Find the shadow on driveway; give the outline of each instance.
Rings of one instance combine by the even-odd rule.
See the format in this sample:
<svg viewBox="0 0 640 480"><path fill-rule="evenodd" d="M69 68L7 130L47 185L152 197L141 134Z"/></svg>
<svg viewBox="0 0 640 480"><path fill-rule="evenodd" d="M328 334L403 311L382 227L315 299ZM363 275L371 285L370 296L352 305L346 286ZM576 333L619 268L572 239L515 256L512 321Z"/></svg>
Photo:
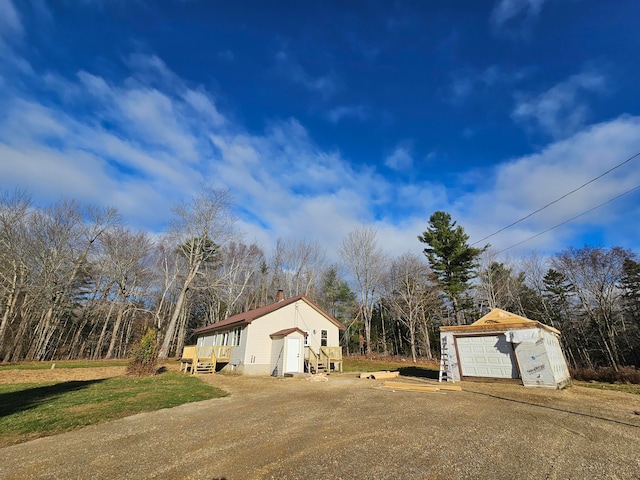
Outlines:
<svg viewBox="0 0 640 480"><path fill-rule="evenodd" d="M433 379L438 380L439 372L435 370L413 366L399 368L400 375L403 376L423 378Z"/></svg>

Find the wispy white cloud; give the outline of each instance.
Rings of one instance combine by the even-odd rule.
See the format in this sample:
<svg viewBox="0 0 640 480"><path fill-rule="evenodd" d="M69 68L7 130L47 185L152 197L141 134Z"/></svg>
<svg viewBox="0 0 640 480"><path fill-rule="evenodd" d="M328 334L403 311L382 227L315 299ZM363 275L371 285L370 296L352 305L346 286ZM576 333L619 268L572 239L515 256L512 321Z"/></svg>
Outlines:
<svg viewBox="0 0 640 480"><path fill-rule="evenodd" d="M320 94L325 99L330 97L336 93L338 89L338 84L336 75L332 72L328 72L320 75L308 72L292 54L284 50L279 50L275 56L277 70L281 76L291 82L302 86L309 91Z"/></svg>
<svg viewBox="0 0 640 480"><path fill-rule="evenodd" d="M11 0L0 0L0 51L5 48L5 42L10 43L17 38L21 38L24 34L24 30L19 13Z"/></svg>
<svg viewBox="0 0 640 480"><path fill-rule="evenodd" d="M119 79L107 78L93 72L81 71L68 79L54 72L32 76L61 101L43 103L28 91L22 91L8 101L9 113L0 124L0 145L3 161L0 170L0 188L18 184L37 193L42 201L53 201L60 193L86 202L116 206L135 227L159 229L171 215L171 205L193 193L203 181L231 190L241 212L241 222L249 238L259 240L268 250L278 237L319 239L328 249L335 249L344 235L357 225L385 218L384 222L393 222L392 216L385 217L384 210L400 202L423 219L433 197L424 193L439 190L426 185L419 187L393 183L370 166L355 167L337 151L325 151L316 145L303 125L294 118L270 123L263 133L250 133L221 114L211 94L202 86L190 88L159 59L149 56L133 56L127 61L131 72ZM389 244L403 250L414 240L398 237ZM396 167L406 166L408 161L398 149L394 160ZM151 78L147 78L139 73L142 69Z"/></svg>
<svg viewBox="0 0 640 480"><path fill-rule="evenodd" d="M405 170L411 168L413 164L413 158L410 152L406 147L398 146L392 153L385 158L385 165L390 168L394 170Z"/></svg>
<svg viewBox="0 0 640 480"><path fill-rule="evenodd" d="M545 0L499 0L495 6L491 14L491 22L496 26L501 28L514 23L526 24L534 19L539 15Z"/></svg>
<svg viewBox="0 0 640 480"><path fill-rule="evenodd" d="M498 0L491 13L490 21L495 32L499 35L514 39L522 39L529 40L534 26L546 0Z"/></svg>
<svg viewBox="0 0 640 480"><path fill-rule="evenodd" d="M53 22L53 15L51 11L47 5L46 0L31 0L31 5L34 11L38 18L46 24L50 26Z"/></svg>
<svg viewBox="0 0 640 480"><path fill-rule="evenodd" d="M640 117L625 116L581 130L574 135L551 144L540 152L509 161L497 166L492 177L484 176L484 187L459 198L455 210L475 241L494 232L592 179L640 151ZM597 206L640 184L640 159L626 165L525 221L488 240L498 249L506 248ZM593 227L603 235L615 238L621 226L626 225L629 211L638 210L637 195L623 198L522 245L518 250L527 251L537 248L546 251L558 250L567 246L576 232L584 232ZM632 241L630 235L625 241Z"/></svg>
<svg viewBox="0 0 640 480"><path fill-rule="evenodd" d="M142 83L148 86L152 85L159 87L173 88L182 86L183 82L175 73L168 68L164 61L154 54L132 53L123 59L126 64L130 67L131 75Z"/></svg>
<svg viewBox="0 0 640 480"><path fill-rule="evenodd" d="M450 199L450 191L444 183L405 181L402 176L386 175L372 165L357 165L338 151L328 151L317 145L303 124L294 118L271 122L262 132L250 131L220 110L215 97L204 85L194 85L176 75L159 56L138 54L125 57L126 73L118 77L85 70L68 77L56 72L35 72L14 68L14 74L29 78L3 99L7 114L0 119L0 189L20 185L38 195L41 201L52 201L61 193L84 202L117 206L134 227L159 230L171 214L171 205L191 195L203 181L230 189L239 207L241 222L249 240L256 240L269 249L278 237L314 239L324 244L331 255L347 232L364 223L375 225L390 252L421 251L416 236L425 229L430 214L437 209L449 210L476 239L535 209L567 188L567 177L580 184L640 148L640 119L620 118L585 129L584 122L576 124L577 132L556 141L539 153L500 164L491 177L479 175L467 183L468 192ZM573 197L560 208L491 240L498 247L504 247L640 181L634 169L598 183L598 189ZM605 80L594 73L585 73L569 79L559 90L578 93L548 94L549 98L580 105L580 92L600 92ZM545 94L523 97L519 121L547 124L557 128L562 115L543 109ZM409 169L420 156L408 144L400 144L384 159L387 167L397 170ZM580 228L588 223L609 232L617 227L617 214L612 210L605 216L592 216L577 222L573 228ZM568 231L562 229L524 247L564 247ZM486 69L473 82L493 86L507 82L499 69ZM334 109L335 121L368 113L364 108L348 105ZM25 85L36 82L51 95L45 102ZM284 52L283 65L290 65Z"/></svg>
<svg viewBox="0 0 640 480"><path fill-rule="evenodd" d="M194 108L205 120L207 120L216 127L220 127L226 123L226 119L218 110L211 98L204 89L194 90L188 89L183 93L183 97L187 104Z"/></svg>
<svg viewBox="0 0 640 480"><path fill-rule="evenodd" d="M5 130L5 135L11 138L13 142L27 143L33 141L46 141L52 139L61 139L67 136L68 130L66 123L62 115L48 107L36 102L17 98L10 105L6 110L7 118L3 126Z"/></svg>
<svg viewBox="0 0 640 480"><path fill-rule="evenodd" d="M585 97L589 94L606 92L606 77L600 73L593 71L587 71L573 76L566 80L555 85L548 90L537 95L532 95L521 93L516 94L516 105L512 113L512 118L528 126L535 126L556 138L560 138L576 132L585 125L589 115L589 111Z"/></svg>
<svg viewBox="0 0 640 480"><path fill-rule="evenodd" d="M136 131L147 142L152 145L163 146L168 148L185 161L192 162L198 161L199 156L196 149L194 140L186 130L184 124L178 120L174 102L167 95L154 89L134 89L121 91L114 98L117 106L125 121L131 130Z"/></svg>
<svg viewBox="0 0 640 480"><path fill-rule="evenodd" d="M507 87L511 87L526 77L529 73L526 69L508 70L498 65L491 65L483 69L470 69L472 68L461 69L453 73L451 82L448 91L448 99L452 104L461 105L471 97L482 98L486 93Z"/></svg>
<svg viewBox="0 0 640 480"><path fill-rule="evenodd" d="M534 39L534 30L537 24L546 0L498 0L490 16L490 23L493 33L497 36L519 42L532 42Z"/></svg>
<svg viewBox="0 0 640 480"><path fill-rule="evenodd" d="M368 108L362 105L343 105L334 108L330 110L327 114L327 118L333 123L337 123L344 119L351 118L351 119L364 120L368 119L370 116L370 112Z"/></svg>

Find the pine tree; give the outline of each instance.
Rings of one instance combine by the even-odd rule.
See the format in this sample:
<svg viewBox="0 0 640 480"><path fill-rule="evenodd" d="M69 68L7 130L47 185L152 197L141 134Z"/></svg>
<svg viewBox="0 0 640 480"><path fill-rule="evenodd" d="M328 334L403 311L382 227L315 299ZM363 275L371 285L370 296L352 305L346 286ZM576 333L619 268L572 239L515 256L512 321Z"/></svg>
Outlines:
<svg viewBox="0 0 640 480"><path fill-rule="evenodd" d="M475 275L476 261L479 255L487 249L488 245L482 248L476 248L469 246L468 241L469 237L461 226L456 226L456 222L452 220L451 215L442 211L437 211L430 216L428 229L417 238L423 243L427 243L428 247L424 248L424 253L428 259L431 267L445 295L451 301L457 325L462 325L463 321L461 308L465 294L469 287L469 282Z"/></svg>

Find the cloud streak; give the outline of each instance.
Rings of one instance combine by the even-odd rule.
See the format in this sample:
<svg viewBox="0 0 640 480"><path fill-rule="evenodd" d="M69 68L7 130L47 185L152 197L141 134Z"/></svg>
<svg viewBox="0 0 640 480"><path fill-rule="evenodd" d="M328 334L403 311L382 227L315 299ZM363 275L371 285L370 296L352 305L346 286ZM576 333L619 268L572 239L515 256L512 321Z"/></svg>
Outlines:
<svg viewBox="0 0 640 480"><path fill-rule="evenodd" d="M12 42L14 39L22 37L24 33L24 29L18 12L11 0L0 0L0 52L2 48L3 50L4 42Z"/></svg>
<svg viewBox="0 0 640 480"><path fill-rule="evenodd" d="M458 204L459 213L466 219L476 240L494 232L592 179L640 151L640 118L624 116L613 120L595 125L570 137L551 144L540 152L515 159L497 167L486 191L463 196ZM505 248L545 230L603 203L640 184L639 160L627 164L518 225L488 240L500 249ZM567 226L544 235L520 247L520 252L535 249L562 249L577 232L586 232L594 227L606 237L615 237L616 230L626 222L625 218L630 211L637 210L633 198L625 198L578 219ZM625 204L630 205L630 209L620 207Z"/></svg>
<svg viewBox="0 0 640 480"><path fill-rule="evenodd" d="M606 81L605 76L597 72L591 71L575 75L566 80L555 85L548 90L537 95L531 95L520 93L516 95L516 105L512 113L512 118L517 121L529 126L534 126L556 138L565 137L576 132L586 124L589 116L589 109L586 103L586 97L590 94L601 94L606 92Z"/></svg>
<svg viewBox="0 0 640 480"><path fill-rule="evenodd" d="M336 76L332 71L321 75L314 75L306 70L299 61L290 53L284 50L279 50L275 56L276 64L276 68L280 76L293 83L300 85L312 93L316 93L321 95L323 99L327 99L335 94L338 90L338 84Z"/></svg>
<svg viewBox="0 0 640 480"><path fill-rule="evenodd" d="M359 224L376 226L387 249L392 253L419 252L422 247L415 237L425 229L429 216L436 210L447 210L476 240L523 216L634 153L640 150L640 118L624 116L589 126L586 96L606 92L607 78L593 71L580 73L540 93L521 93L512 112L513 119L529 128L543 129L554 140L534 153L506 160L483 172L461 172L459 182L445 183L392 174L413 170L420 155L411 141L401 142L371 163L356 163L339 150L322 148L299 119L289 118L268 121L262 130L251 130L220 109L218 99L204 86L179 77L161 57L136 53L124 57L119 76L88 69L65 75L55 70L33 71L26 59L11 50L12 61L1 98L7 114L0 119L0 188L11 189L18 185L31 191L39 202L53 202L62 194L83 202L117 207L132 226L160 233L170 217L172 205L193 195L203 182L231 190L248 241L256 240L269 250L278 237L317 240L333 255L342 238ZM640 183L640 169L629 166L490 241L497 249L505 248ZM522 246L521 251L559 249L571 242L573 233L596 229L605 236L628 229L621 209L614 205ZM285 53L280 64L291 80L312 91L331 96L336 82L311 75ZM471 84L492 88L512 82L515 74L507 74L495 66L478 72ZM330 110L325 119L335 123L364 118L372 113L365 106L345 104ZM629 233L626 246L631 246L634 237ZM6 0L0 6L14 6Z"/></svg>

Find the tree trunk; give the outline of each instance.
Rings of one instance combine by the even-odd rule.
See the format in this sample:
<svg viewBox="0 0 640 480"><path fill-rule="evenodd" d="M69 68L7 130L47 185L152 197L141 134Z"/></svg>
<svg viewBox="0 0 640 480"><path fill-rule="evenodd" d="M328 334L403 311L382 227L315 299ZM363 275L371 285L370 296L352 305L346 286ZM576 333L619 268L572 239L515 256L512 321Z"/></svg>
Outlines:
<svg viewBox="0 0 640 480"><path fill-rule="evenodd" d="M4 313L0 322L0 345L4 345L3 341L6 330L9 323L9 319L13 316L13 312L16 305L17 297L18 274L18 270L14 262L13 268L12 283L9 288L9 292L7 296L6 304Z"/></svg>
<svg viewBox="0 0 640 480"><path fill-rule="evenodd" d="M388 350L386 336L386 332L384 316L384 310L382 305L381 303L380 308L381 324L382 330L383 352L383 356L388 356Z"/></svg>
<svg viewBox="0 0 640 480"><path fill-rule="evenodd" d="M457 298L453 295L451 299L452 301L453 311L455 320L457 325L463 325L462 319L461 316L461 312L459 311L459 307Z"/></svg>
<svg viewBox="0 0 640 480"><path fill-rule="evenodd" d="M121 295L121 299L112 331L110 343L106 354L104 358L107 359L111 359L116 345L117 337L123 317L126 307L126 303L124 295Z"/></svg>
<svg viewBox="0 0 640 480"><path fill-rule="evenodd" d="M200 268L201 262L197 262L191 269L185 281L178 297L168 326L165 335L163 342L158 355L159 359L164 359L168 358L170 352L171 346L176 330L177 323L180 316L187 292L191 283L195 277Z"/></svg>
<svg viewBox="0 0 640 480"><path fill-rule="evenodd" d="M108 326L116 303L110 301L109 310L106 317L99 337L96 346L93 357L94 360L101 358L102 354L102 349L106 335L107 328Z"/></svg>

